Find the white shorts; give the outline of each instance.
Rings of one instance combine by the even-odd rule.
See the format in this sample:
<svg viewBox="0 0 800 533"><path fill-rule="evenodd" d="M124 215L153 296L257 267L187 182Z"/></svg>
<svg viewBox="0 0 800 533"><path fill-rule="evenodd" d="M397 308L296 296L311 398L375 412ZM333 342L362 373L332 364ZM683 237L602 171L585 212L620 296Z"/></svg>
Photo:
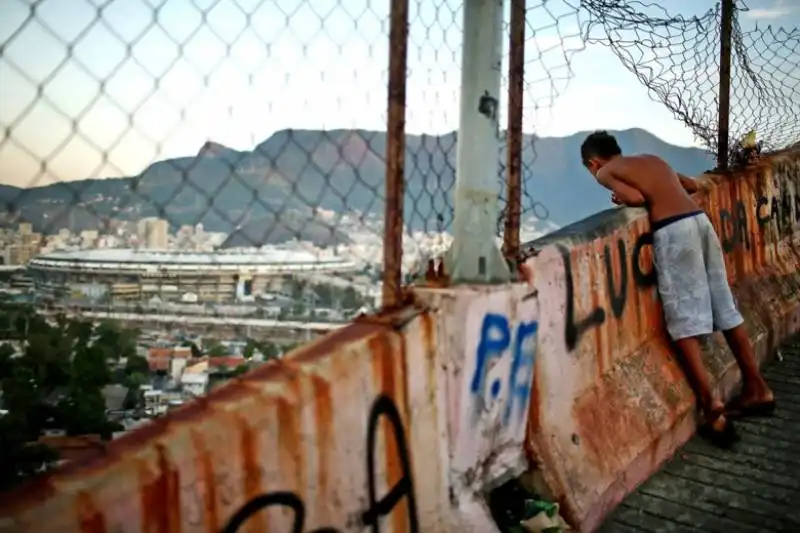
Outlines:
<svg viewBox="0 0 800 533"><path fill-rule="evenodd" d="M702 212L696 212L653 223L653 246L659 293L661 297L668 332L674 340L711 334L714 330L726 331L742 324L744 320L737 308L727 278L723 253L718 237L708 217Z"/></svg>

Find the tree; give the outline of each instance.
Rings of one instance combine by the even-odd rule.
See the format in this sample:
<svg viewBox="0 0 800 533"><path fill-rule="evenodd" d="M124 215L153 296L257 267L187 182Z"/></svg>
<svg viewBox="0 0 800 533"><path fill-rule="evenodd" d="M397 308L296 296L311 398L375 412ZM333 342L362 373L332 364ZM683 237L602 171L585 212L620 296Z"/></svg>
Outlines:
<svg viewBox="0 0 800 533"><path fill-rule="evenodd" d="M280 354L280 351L277 345L272 342L268 341L264 341L261 346L261 351L264 356L264 360L270 360L278 358Z"/></svg>
<svg viewBox="0 0 800 533"><path fill-rule="evenodd" d="M148 360L144 357L137 354L134 354L128 357L125 366L125 373L130 376L136 372L145 376L149 373L150 369Z"/></svg>
<svg viewBox="0 0 800 533"><path fill-rule="evenodd" d="M255 343L252 339L248 338L242 354L245 359L248 360L252 359L255 351Z"/></svg>
<svg viewBox="0 0 800 533"><path fill-rule="evenodd" d="M299 346L300 346L300 343L288 343L286 344L282 345L283 353L287 353L293 350Z"/></svg>
<svg viewBox="0 0 800 533"><path fill-rule="evenodd" d="M100 390L87 387L76 387L58 405L60 411L62 423L68 435L99 434L104 440L109 440L113 432L122 429L122 425L109 422L106 416L105 400Z"/></svg>
<svg viewBox="0 0 800 533"><path fill-rule="evenodd" d="M0 301L0 385L4 408L9 412L0 418L0 488L7 488L45 468L57 458L55 452L37 442L44 429L55 423L70 434L99 434L104 438L110 438L112 432L122 426L108 422L102 388L113 379L107 360L129 349L132 338L135 352L135 333L110 323L94 327L92 323L59 316L51 323L36 314L32 307ZM109 352L111 342L119 345L120 350ZM9 341L20 342L19 354L15 349Z"/></svg>
<svg viewBox="0 0 800 533"><path fill-rule="evenodd" d="M182 346L190 348L193 358L198 358L202 357L202 352L195 342L189 341L183 341Z"/></svg>
<svg viewBox="0 0 800 533"><path fill-rule="evenodd" d="M49 447L38 443L30 442L34 435L30 431L30 427L26 421L10 413L0 418L0 491L5 491L11 488L26 478L36 474L43 468L55 463L58 459L58 453Z"/></svg>
<svg viewBox="0 0 800 533"><path fill-rule="evenodd" d="M213 344L207 349L206 354L210 357L222 357L228 355L228 352L227 348L220 344Z"/></svg>
<svg viewBox="0 0 800 533"><path fill-rule="evenodd" d="M349 286L344 289L342 297L342 305L344 308L349 310L356 309L362 306L363 301L359 294L355 290L352 286Z"/></svg>
<svg viewBox="0 0 800 533"><path fill-rule="evenodd" d="M128 359L136 355L137 342L139 334L138 330L124 328L117 322L109 320L103 320L96 328L94 332L96 338L95 343L105 350L108 359L113 360L124 358Z"/></svg>
<svg viewBox="0 0 800 533"><path fill-rule="evenodd" d="M268 340L262 341L258 341L248 337L247 343L243 351L243 357L248 360L252 359L255 352L256 351L260 352L263 356L265 360L269 360L277 358L281 352L276 345Z"/></svg>
<svg viewBox="0 0 800 533"><path fill-rule="evenodd" d="M139 355L135 354L127 358L122 377L118 382L129 389L127 394L123 403L123 408L126 410L136 409L139 405L141 396L141 386L147 383L150 372L150 367L147 359Z"/></svg>
<svg viewBox="0 0 800 533"><path fill-rule="evenodd" d="M332 307L334 300L334 292L331 286L327 284L316 284L313 288L314 292L318 298L321 305L327 307Z"/></svg>
<svg viewBox="0 0 800 533"><path fill-rule="evenodd" d="M246 364L241 364L236 367L230 371L230 375L234 377L244 374L249 371L249 366Z"/></svg>

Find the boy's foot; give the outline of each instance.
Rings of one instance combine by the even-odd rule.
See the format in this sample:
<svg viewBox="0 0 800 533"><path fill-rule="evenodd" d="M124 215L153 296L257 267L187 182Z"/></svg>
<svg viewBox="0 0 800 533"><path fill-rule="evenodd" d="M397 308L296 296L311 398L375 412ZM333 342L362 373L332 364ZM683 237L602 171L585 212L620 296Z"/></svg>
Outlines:
<svg viewBox="0 0 800 533"><path fill-rule="evenodd" d="M731 402L727 409L727 416L732 419L738 419L748 417L768 417L773 415L776 407L775 399L771 400L759 401L748 403L738 399Z"/></svg>
<svg viewBox="0 0 800 533"><path fill-rule="evenodd" d="M726 418L724 411L716 410L709 418L698 430L698 434L707 440L712 444L723 449L730 449L735 443L739 441L739 436L734 427L732 422Z"/></svg>
<svg viewBox="0 0 800 533"><path fill-rule="evenodd" d="M726 413L729 418L755 417L770 416L774 413L776 406L774 395L771 390L767 389L763 391L745 391L737 398L732 401L726 409Z"/></svg>

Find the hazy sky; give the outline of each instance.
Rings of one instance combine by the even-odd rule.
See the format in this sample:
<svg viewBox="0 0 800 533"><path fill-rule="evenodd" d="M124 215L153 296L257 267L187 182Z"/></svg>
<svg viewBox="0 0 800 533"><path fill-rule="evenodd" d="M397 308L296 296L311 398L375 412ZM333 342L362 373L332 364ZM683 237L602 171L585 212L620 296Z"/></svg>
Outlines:
<svg viewBox="0 0 800 533"><path fill-rule="evenodd" d="M235 148L249 149L280 128L385 128L388 0L0 0L0 173L0 182L21 185L79 178L136 174L154 160L196 153L203 142L210 139ZM677 145L695 145L691 133L660 104L651 101L645 90L608 49L595 45L584 48L577 34L580 20L566 0L548 0L546 12L540 0L529 0L528 26L525 129L543 135L566 135L585 129L642 127ZM436 133L457 129L462 12L457 0L412 0L408 93L408 132ZM751 9L743 23L796 25L800 6L791 0L748 0ZM673 0L664 4L671 13L698 14L713 6L709 0ZM566 86L568 58L575 77Z"/></svg>

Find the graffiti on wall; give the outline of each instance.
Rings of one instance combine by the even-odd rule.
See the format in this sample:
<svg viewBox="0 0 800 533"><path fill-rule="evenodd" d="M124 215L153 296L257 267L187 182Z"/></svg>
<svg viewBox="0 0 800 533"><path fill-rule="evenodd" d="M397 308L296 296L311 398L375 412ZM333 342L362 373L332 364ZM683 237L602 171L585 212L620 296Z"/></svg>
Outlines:
<svg viewBox="0 0 800 533"><path fill-rule="evenodd" d="M800 221L800 170L795 161L789 162L777 161L772 170L773 191L766 191L760 186L756 187L755 199L743 201L738 199L731 208L720 208L719 213L720 226L718 231L725 253L731 253L740 246L749 251L753 244L752 235L757 232L761 233L767 241L780 238L791 233ZM756 180L763 185L768 179L761 173ZM775 233L764 231L771 227L775 229ZM750 227L750 219L755 221L755 227Z"/></svg>
<svg viewBox="0 0 800 533"><path fill-rule="evenodd" d="M796 227L800 221L800 165L797 160L784 160L778 159L772 169L773 192L759 196L755 207L757 224L761 230L772 221L779 234L790 234Z"/></svg>
<svg viewBox="0 0 800 533"><path fill-rule="evenodd" d="M383 518L391 515L402 501L406 500L407 524L409 533L419 533L420 529L408 446L402 421L400 414L393 400L388 396L380 395L375 400L369 413L366 438L367 508L358 517L359 526L374 533L380 533ZM305 533L306 508L305 503L297 494L287 491L262 493L239 508L220 533L236 533L244 530L249 518L269 508L282 508L291 512L293 519L291 532L296 533ZM382 497L378 497L378 487L384 485L376 480L377 475L376 455L377 435L381 419L387 424L395 441L398 455L397 459L403 475ZM330 526L313 529L310 533L335 533L345 530Z"/></svg>
<svg viewBox="0 0 800 533"><path fill-rule="evenodd" d="M800 195L791 193L784 189L781 193L771 196L762 196L758 198L756 206L756 220L759 227L763 227L773 221L778 223L779 228L788 228L800 222Z"/></svg>
<svg viewBox="0 0 800 533"><path fill-rule="evenodd" d="M763 232L773 223L778 232L777 236L784 235L800 222L800 195L795 195L785 189L773 195L762 195L757 197L753 209L757 230ZM750 227L747 202L740 200L735 202L731 208L720 208L718 213L719 217L718 235L725 254L733 253L739 246L749 251L753 245L752 234L755 229Z"/></svg>
<svg viewBox="0 0 800 533"><path fill-rule="evenodd" d="M623 239L617 239L615 247L607 243L604 248L605 282L608 299L584 315L579 316L576 307L576 297L580 295L581 288L575 286L570 250L562 245L558 245L563 261L566 278L566 307L565 342L568 349L573 350L586 332L604 324L610 314L617 319L623 315L628 298L628 279L632 276L635 288L646 288L656 284L656 273L652 266L644 267L640 262L643 247L652 245L653 240L652 233L647 232L639 235L630 254ZM793 194L785 189L775 194L758 196L753 207L757 226L762 231L774 222L779 232L784 234L800 222L800 194ZM718 210L719 219L718 235L724 252L729 255L739 247L749 250L753 244L746 202L739 200L731 208L723 207ZM618 254L617 261L620 266L616 274L613 267L614 254Z"/></svg>
<svg viewBox="0 0 800 533"><path fill-rule="evenodd" d="M656 273L652 266L644 267L641 263L641 257L644 247L652 245L653 240L652 233L641 233L629 255L624 239L617 239L616 245L606 244L604 248L604 258L606 291L608 297L607 302L602 302L596 307L584 315L578 315L576 299L581 290L575 283L570 250L562 245L557 245L563 261L566 280L565 343L568 349L573 350L586 332L604 324L609 314L619 319L624 313L629 297L629 281L631 277L636 288L652 287L656 282ZM613 267L614 253L620 266L618 274Z"/></svg>
<svg viewBox="0 0 800 533"><path fill-rule="evenodd" d="M754 206L755 220L759 230L764 231L771 223L775 222L779 233L784 233L800 220L800 197L785 192L770 196L761 196L757 198ZM740 246L747 250L751 250L752 242L751 236L753 229L749 226L748 211L745 202L739 200L730 208L719 208L719 237L725 254L731 253Z"/></svg>
<svg viewBox="0 0 800 533"><path fill-rule="evenodd" d="M460 395L458 414L458 429L451 469L464 475L458 479L476 490L483 490L485 483L504 475L517 475L525 469L524 441L530 402L533 391L539 325L538 314L538 299L522 294L512 295L507 289L478 297L472 301L467 311L465 323L458 325L458 329L465 332L463 367L457 376Z"/></svg>
<svg viewBox="0 0 800 533"><path fill-rule="evenodd" d="M485 313L480 327L479 338L475 352L475 362L469 389L472 397L473 413L476 417L483 413L496 410L500 413L502 424L506 425L523 422L530 397L535 358L536 335L538 331L538 320L522 321L514 326L505 315L496 313Z"/></svg>

